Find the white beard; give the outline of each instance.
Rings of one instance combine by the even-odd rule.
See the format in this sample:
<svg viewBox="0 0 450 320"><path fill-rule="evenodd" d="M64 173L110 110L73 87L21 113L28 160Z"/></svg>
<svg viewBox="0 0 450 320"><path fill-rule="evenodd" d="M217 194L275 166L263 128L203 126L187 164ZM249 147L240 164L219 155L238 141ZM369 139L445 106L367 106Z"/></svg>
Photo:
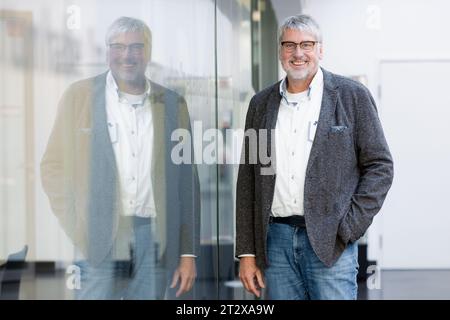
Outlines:
<svg viewBox="0 0 450 320"><path fill-rule="evenodd" d="M303 80L307 79L310 73L310 70L307 69L299 71L297 70L294 71L289 69L286 72L290 78L291 78L294 80Z"/></svg>

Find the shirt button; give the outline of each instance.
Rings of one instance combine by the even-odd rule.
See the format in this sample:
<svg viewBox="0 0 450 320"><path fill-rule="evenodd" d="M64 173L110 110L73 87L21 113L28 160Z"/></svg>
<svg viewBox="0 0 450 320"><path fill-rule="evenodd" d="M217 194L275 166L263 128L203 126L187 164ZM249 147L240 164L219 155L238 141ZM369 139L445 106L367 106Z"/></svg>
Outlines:
<svg viewBox="0 0 450 320"><path fill-rule="evenodd" d="M136 155L133 151L132 156L135 157L136 157Z"/></svg>
<svg viewBox="0 0 450 320"><path fill-rule="evenodd" d="M293 176L292 174L291 179L294 180L294 175Z"/></svg>
<svg viewBox="0 0 450 320"><path fill-rule="evenodd" d="M296 153L292 152L292 156L294 156L294 154Z"/></svg>
<svg viewBox="0 0 450 320"><path fill-rule="evenodd" d="M294 132L295 133L298 131L295 129Z"/></svg>
<svg viewBox="0 0 450 320"><path fill-rule="evenodd" d="M136 180L135 177L132 177L132 180L135 181Z"/></svg>
<svg viewBox="0 0 450 320"><path fill-rule="evenodd" d="M297 203L297 201L298 200L294 199L294 203Z"/></svg>
<svg viewBox="0 0 450 320"><path fill-rule="evenodd" d="M134 135L135 133L135 131L131 131L131 134Z"/></svg>

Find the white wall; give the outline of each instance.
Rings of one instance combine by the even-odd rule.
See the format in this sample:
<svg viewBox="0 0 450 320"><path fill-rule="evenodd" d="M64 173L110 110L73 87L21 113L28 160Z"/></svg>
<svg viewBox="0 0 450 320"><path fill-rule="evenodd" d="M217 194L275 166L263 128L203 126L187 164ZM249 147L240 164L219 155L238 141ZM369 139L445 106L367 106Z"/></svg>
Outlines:
<svg viewBox="0 0 450 320"><path fill-rule="evenodd" d="M378 87L380 83L380 61L390 59L450 59L450 39L447 34L450 29L450 20L447 15L450 10L450 2L445 0L303 0L303 12L312 15L320 24L324 37L324 59L322 65L333 72L345 75L366 75L368 80L368 86L377 101L381 119L383 122L383 109L378 94ZM369 232L369 258L378 259L382 257L382 253L379 249L379 237L382 233L382 222L384 214L395 214L395 212L386 212L382 209L381 214L375 218L374 223ZM429 211L425 213L428 219L433 219L433 210L441 210L430 203ZM422 79L414 70L410 70L410 77L417 77L417 81L433 81L433 79ZM430 155L428 163L424 163L424 167L433 165L432 159L434 155ZM438 242L435 246L429 250L440 251ZM404 223L426 223L427 220L419 222L410 221ZM450 108L443 112L449 118ZM449 75L442 75L441 79L446 79ZM388 195L386 203L391 200Z"/></svg>

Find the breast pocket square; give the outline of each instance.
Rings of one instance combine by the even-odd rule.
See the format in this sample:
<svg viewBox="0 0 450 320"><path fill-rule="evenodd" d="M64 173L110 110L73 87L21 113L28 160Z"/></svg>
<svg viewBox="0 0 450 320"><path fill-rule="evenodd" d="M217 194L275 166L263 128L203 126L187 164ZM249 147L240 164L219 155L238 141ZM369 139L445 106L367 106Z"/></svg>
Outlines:
<svg viewBox="0 0 450 320"><path fill-rule="evenodd" d="M331 126L330 131L332 133L336 133L343 132L349 128L346 126Z"/></svg>

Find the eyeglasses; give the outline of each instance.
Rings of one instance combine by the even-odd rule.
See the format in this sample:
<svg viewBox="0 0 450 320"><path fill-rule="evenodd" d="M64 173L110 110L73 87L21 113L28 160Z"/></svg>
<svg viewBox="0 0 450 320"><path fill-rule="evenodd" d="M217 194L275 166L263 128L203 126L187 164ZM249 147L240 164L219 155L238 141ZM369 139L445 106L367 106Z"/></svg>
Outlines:
<svg viewBox="0 0 450 320"><path fill-rule="evenodd" d="M316 43L320 42L318 41L303 41L299 43L294 42L290 41L285 41L281 42L282 49L289 53L290 53L294 52L297 48L298 45L303 51L308 52L312 51Z"/></svg>
<svg viewBox="0 0 450 320"><path fill-rule="evenodd" d="M127 45L119 43L111 43L110 45L109 43L110 50L115 53L121 53L125 52L126 48L129 48L129 51L133 54L140 54L143 52L145 45L144 43L133 43L129 45Z"/></svg>

